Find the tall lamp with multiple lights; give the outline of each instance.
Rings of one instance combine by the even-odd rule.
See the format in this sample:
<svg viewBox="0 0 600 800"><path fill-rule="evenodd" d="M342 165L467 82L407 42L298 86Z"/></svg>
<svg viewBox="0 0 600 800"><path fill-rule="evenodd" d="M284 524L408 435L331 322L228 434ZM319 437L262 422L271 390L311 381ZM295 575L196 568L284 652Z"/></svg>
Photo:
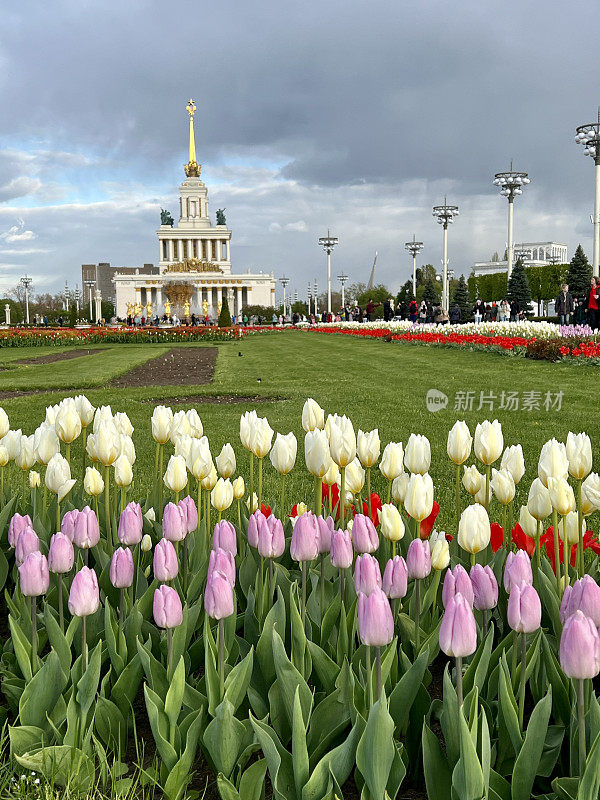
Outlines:
<svg viewBox="0 0 600 800"><path fill-rule="evenodd" d="M415 236L413 233L413 240L405 243L405 249L412 254L413 262L412 285L413 283L413 295L416 299L416 259L418 254L424 247L423 242L417 241L415 240Z"/></svg>
<svg viewBox="0 0 600 800"><path fill-rule="evenodd" d="M285 319L286 313L286 288L290 281L290 279L285 276L279 279L283 287L283 315Z"/></svg>
<svg viewBox="0 0 600 800"><path fill-rule="evenodd" d="M448 225L452 223L454 219L459 213L458 205L448 205L445 197L443 205L434 206L432 212L439 224L443 226L443 257L442 261L443 265L442 308L447 311L449 303L448 290L448 269L447 246L447 233Z"/></svg>
<svg viewBox="0 0 600 800"><path fill-rule="evenodd" d="M593 244L593 276L599 277L600 261L600 107L598 110L598 121L593 123L582 125L577 128L575 141L584 147L584 154L591 157L594 161L595 167L595 194L593 222L594 229Z"/></svg>
<svg viewBox="0 0 600 800"><path fill-rule="evenodd" d="M87 286L88 290L89 299L90 307L89 313L90 315L89 320L90 318L90 323L93 322L93 295L92 290L96 283L93 279L89 279L84 281L85 286Z"/></svg>
<svg viewBox="0 0 600 800"><path fill-rule="evenodd" d="M333 249L338 243L338 238L331 236L329 230L326 237L322 237L318 239L318 243L323 247L327 255L327 281L328 291L327 310L329 314L332 311L331 304L331 253Z"/></svg>
<svg viewBox="0 0 600 800"><path fill-rule="evenodd" d="M76 286L74 295L75 299L76 309L76 313L77 317L79 316L80 306L81 292L79 288L79 286Z"/></svg>
<svg viewBox="0 0 600 800"><path fill-rule="evenodd" d="M341 303L342 309L345 308L345 284L349 277L343 273L337 276L341 284Z"/></svg>
<svg viewBox="0 0 600 800"><path fill-rule="evenodd" d="M496 173L494 179L493 183L500 188L500 194L508 198L508 219L507 272L507 278L510 279L513 267L514 255L513 230L513 222L514 200L515 196L521 195L523 191L523 187L529 184L530 180L526 172L513 171L512 160L509 171Z"/></svg>
<svg viewBox="0 0 600 800"><path fill-rule="evenodd" d="M318 285L316 280L315 279L313 288L314 294L314 312L316 318L318 314Z"/></svg>
<svg viewBox="0 0 600 800"><path fill-rule="evenodd" d="M26 324L30 324L29 305L29 287L31 284L33 279L28 276L24 276L19 280L24 287L25 291L25 320Z"/></svg>

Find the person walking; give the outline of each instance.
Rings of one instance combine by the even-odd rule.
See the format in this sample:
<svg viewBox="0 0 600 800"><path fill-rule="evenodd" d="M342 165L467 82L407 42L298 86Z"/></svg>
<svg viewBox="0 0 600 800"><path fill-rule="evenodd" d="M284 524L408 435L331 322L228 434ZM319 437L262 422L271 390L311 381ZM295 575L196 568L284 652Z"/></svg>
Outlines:
<svg viewBox="0 0 600 800"><path fill-rule="evenodd" d="M474 322L477 324L481 322L483 317L483 311L484 307L483 303L481 299L477 299L473 308Z"/></svg>
<svg viewBox="0 0 600 800"><path fill-rule="evenodd" d="M416 323L418 314L418 306L416 300L412 299L409 304L408 313L409 319L413 324Z"/></svg>
<svg viewBox="0 0 600 800"><path fill-rule="evenodd" d="M518 321L519 317L520 307L518 302L515 298L510 301L510 321L514 322Z"/></svg>
<svg viewBox="0 0 600 800"><path fill-rule="evenodd" d="M559 325L569 325L571 316L574 310L574 301L572 295L570 294L568 284L563 283L555 304L555 311L559 318Z"/></svg>
<svg viewBox="0 0 600 800"><path fill-rule="evenodd" d="M459 305L456 301L450 312L450 323L454 325L455 324L459 324L461 320L461 310Z"/></svg>
<svg viewBox="0 0 600 800"><path fill-rule="evenodd" d="M598 327L598 316L600 286L598 286L598 280L594 277L592 277L587 301L588 321L589 326L595 331Z"/></svg>

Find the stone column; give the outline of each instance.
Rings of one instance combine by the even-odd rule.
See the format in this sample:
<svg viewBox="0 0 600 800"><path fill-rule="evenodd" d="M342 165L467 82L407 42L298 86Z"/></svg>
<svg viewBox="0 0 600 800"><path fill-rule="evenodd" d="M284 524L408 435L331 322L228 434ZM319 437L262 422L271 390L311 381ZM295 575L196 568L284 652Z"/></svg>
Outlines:
<svg viewBox="0 0 600 800"><path fill-rule="evenodd" d="M213 260L213 256L212 241L211 239L207 239L206 242L206 257L207 261L211 261Z"/></svg>
<svg viewBox="0 0 600 800"><path fill-rule="evenodd" d="M226 261L230 262L230 242L228 238L226 241Z"/></svg>
<svg viewBox="0 0 600 800"><path fill-rule="evenodd" d="M5 304L5 322L7 326L10 326L11 320L11 313L10 306L7 302L7 304Z"/></svg>
<svg viewBox="0 0 600 800"><path fill-rule="evenodd" d="M175 260L174 251L174 243L172 239L168 239L170 240L167 240L168 246L168 260L172 262Z"/></svg>
<svg viewBox="0 0 600 800"><path fill-rule="evenodd" d="M220 239L219 241L218 239L214 241L214 245L216 250L215 254L214 259L217 263L221 261L221 252Z"/></svg>

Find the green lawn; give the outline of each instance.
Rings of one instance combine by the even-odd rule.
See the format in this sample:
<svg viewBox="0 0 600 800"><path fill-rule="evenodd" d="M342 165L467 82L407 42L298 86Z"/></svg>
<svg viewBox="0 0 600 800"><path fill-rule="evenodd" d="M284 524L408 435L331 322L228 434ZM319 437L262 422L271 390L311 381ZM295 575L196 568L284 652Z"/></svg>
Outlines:
<svg viewBox="0 0 600 800"><path fill-rule="evenodd" d="M540 446L552 435L563 440L569 430L591 432L597 464L600 442L594 434L594 413L598 375L595 367L537 362L485 352L473 352L397 342L393 343L340 336L291 331L214 345L220 349L214 379L211 385L117 389L108 387L110 379L172 348L164 345L101 345L89 349L104 349L100 354L44 365L14 365L15 359L41 356L56 351L54 347L0 351L0 389L49 390L45 393L1 400L14 426L31 433L43 418L45 406L68 394L84 391L94 405L110 404L114 410L126 411L135 427L134 439L138 454L134 495L146 489L153 463L154 446L150 434L150 417L153 406L175 396L228 394L261 395L266 401L229 405L206 403L197 405L215 457L225 442L232 441L243 473L247 473L247 457L239 442L239 416L254 406L261 415L266 415L275 431L294 431L300 443L297 465L289 480L290 500L311 499L312 480L304 468L301 411L305 398L312 395L327 411L350 415L357 430L378 427L383 445L391 440L406 442L411 431L427 434L432 444L432 473L442 511L441 522L451 528L453 503L453 468L445 453L447 431L458 418L464 418L473 430L478 420L497 417L503 424L506 444L522 442L528 469L523 488L534 478ZM500 392L520 392L563 392L561 410L508 411L498 408ZM426 409L425 394L433 387L449 395L448 407L434 414ZM454 410L456 392L474 391L473 411ZM265 465L265 495L274 497L278 483L270 464ZM478 410L480 392L496 394L495 408ZM384 490L378 472L373 487Z"/></svg>

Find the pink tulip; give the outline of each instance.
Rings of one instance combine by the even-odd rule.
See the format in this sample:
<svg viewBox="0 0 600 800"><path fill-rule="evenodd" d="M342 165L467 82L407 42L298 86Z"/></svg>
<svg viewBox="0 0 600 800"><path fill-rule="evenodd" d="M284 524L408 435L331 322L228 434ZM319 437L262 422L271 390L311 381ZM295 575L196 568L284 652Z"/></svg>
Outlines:
<svg viewBox="0 0 600 800"><path fill-rule="evenodd" d="M40 550L40 544L39 539L33 528L27 527L21 531L16 542L15 553L16 564L19 566L24 563L27 556L31 553Z"/></svg>
<svg viewBox="0 0 600 800"><path fill-rule="evenodd" d="M75 526L76 519L80 512L77 508L67 512L63 516L61 524L61 532L64 533L73 543Z"/></svg>
<svg viewBox="0 0 600 800"><path fill-rule="evenodd" d="M446 605L439 633L440 648L449 656L459 658L470 655L475 652L477 645L477 628L471 605L459 592L451 597Z"/></svg>
<svg viewBox="0 0 600 800"><path fill-rule="evenodd" d="M127 547L125 548L119 547L112 555L109 572L110 581L115 588L121 589L131 587L134 577L134 564L132 551Z"/></svg>
<svg viewBox="0 0 600 800"><path fill-rule="evenodd" d="M190 533L197 529L198 525L198 512L196 504L191 496L188 495L179 501L179 505L185 513L187 532Z"/></svg>
<svg viewBox="0 0 600 800"><path fill-rule="evenodd" d="M23 516L16 512L11 519L8 530L8 542L11 548L15 548L18 537L23 530L28 527L33 528L33 524L29 515L25 515Z"/></svg>
<svg viewBox="0 0 600 800"><path fill-rule="evenodd" d="M568 678L579 679L587 679L594 678L600 671L600 637L593 620L585 615L581 610L577 609L566 621L562 633L560 643L560 660L563 671Z"/></svg>
<svg viewBox="0 0 600 800"><path fill-rule="evenodd" d="M332 565L339 569L345 569L351 567L353 560L353 551L351 538L349 532L345 530L338 530L333 532L331 537L330 556Z"/></svg>
<svg viewBox="0 0 600 800"><path fill-rule="evenodd" d="M75 520L73 539L74 544L83 549L88 549L96 546L99 542L100 536L98 520L95 513L90 507L87 506L80 511Z"/></svg>
<svg viewBox="0 0 600 800"><path fill-rule="evenodd" d="M181 601L179 595L172 587L163 584L155 590L153 601L153 614L154 620L157 626L164 629L171 629L181 625L183 618L183 611Z"/></svg>
<svg viewBox="0 0 600 800"><path fill-rule="evenodd" d="M495 575L489 565L482 567L480 564L476 564L471 567L470 576L474 597L473 604L476 609L481 611L485 610L489 610L495 607L498 601L498 585Z"/></svg>
<svg viewBox="0 0 600 800"><path fill-rule="evenodd" d="M586 574L580 579L575 582L572 587L568 586L563 595L563 599L561 603L560 616L563 623L577 610L581 610L585 615L591 619L596 627L600 627L600 588L596 582L590 575Z"/></svg>
<svg viewBox="0 0 600 800"><path fill-rule="evenodd" d="M249 518L247 536L249 545L255 548L258 548L258 536L259 526L266 523L266 519L260 510L257 509Z"/></svg>
<svg viewBox="0 0 600 800"><path fill-rule="evenodd" d="M379 564L376 558L369 554L364 554L356 558L354 577L355 590L357 594L371 595L377 589L381 589L382 585L382 578Z"/></svg>
<svg viewBox="0 0 600 800"><path fill-rule="evenodd" d="M533 586L522 581L521 583L512 585L509 597L507 612L508 623L513 630L519 633L530 633L536 630L540 627L542 610L540 599L537 592Z"/></svg>
<svg viewBox="0 0 600 800"><path fill-rule="evenodd" d="M414 539L409 545L406 558L406 562L408 571L408 577L412 579L421 579L427 577L431 571L431 558L429 542L421 539Z"/></svg>
<svg viewBox="0 0 600 800"><path fill-rule="evenodd" d="M392 641L394 633L393 617L388 599L381 589L377 588L369 596L360 593L358 597L358 627L361 640L366 646L382 647L387 645Z"/></svg>
<svg viewBox="0 0 600 800"><path fill-rule="evenodd" d="M268 524L259 527L258 550L260 556L266 558L278 558L285 552L285 537L282 522L272 515L267 520Z"/></svg>
<svg viewBox="0 0 600 800"><path fill-rule="evenodd" d="M130 502L120 515L118 527L118 538L120 543L126 546L133 546L138 544L142 538L143 520L140 506L138 503Z"/></svg>
<svg viewBox="0 0 600 800"><path fill-rule="evenodd" d="M182 541L187 536L187 518L183 509L174 503L170 502L165 506L163 514L162 527L163 537L172 542Z"/></svg>
<svg viewBox="0 0 600 800"><path fill-rule="evenodd" d="M46 593L49 587L49 572L47 558L38 551L35 551L28 554L24 561L19 567L20 586L23 595L29 597L36 597Z"/></svg>
<svg viewBox="0 0 600 800"><path fill-rule="evenodd" d="M290 547L290 554L292 559L298 562L302 562L311 561L316 558L319 553L319 530L317 518L313 513L309 511L299 516L294 525Z"/></svg>
<svg viewBox="0 0 600 800"><path fill-rule="evenodd" d="M533 584L531 561L526 551L519 549L517 553L510 551L505 562L504 573L504 587L507 593L510 593L512 586L522 582L529 584Z"/></svg>
<svg viewBox="0 0 600 800"><path fill-rule="evenodd" d="M333 518L329 516L325 519L320 515L317 520L319 531L319 542L318 546L319 550L319 554L329 553L331 549L331 539L335 526Z"/></svg>
<svg viewBox="0 0 600 800"><path fill-rule="evenodd" d="M98 610L100 602L98 581L95 571L85 566L75 575L71 586L68 603L69 610L72 615L80 617L88 616L95 613Z"/></svg>
<svg viewBox="0 0 600 800"><path fill-rule="evenodd" d="M213 570L208 576L205 592L205 608L208 615L212 618L218 620L231 616L234 612L233 588L229 580L219 571Z"/></svg>
<svg viewBox="0 0 600 800"><path fill-rule="evenodd" d="M474 599L474 592L469 575L459 563L454 569L447 569L444 580L442 594L442 601L445 608L450 598L459 592L472 607Z"/></svg>
<svg viewBox="0 0 600 800"><path fill-rule="evenodd" d="M363 514L356 514L353 521L352 528L352 538L354 550L358 553L372 553L377 550L379 543L379 539L374 525L371 519L367 516Z"/></svg>
<svg viewBox="0 0 600 800"><path fill-rule="evenodd" d="M208 573L210 575L214 571L220 572L231 583L232 587L235 585L236 577L234 556L231 552L220 549L216 550L212 549L209 556Z"/></svg>
<svg viewBox="0 0 600 800"><path fill-rule="evenodd" d="M232 524L226 520L222 520L215 525L212 545L213 549L221 549L232 553L234 556L237 555L237 543L236 532Z"/></svg>
<svg viewBox="0 0 600 800"><path fill-rule="evenodd" d="M383 577L383 590L389 599L394 599L403 598L407 592L407 587L408 573L406 563L402 556L396 555L393 559L389 559L386 565Z"/></svg>
<svg viewBox="0 0 600 800"><path fill-rule="evenodd" d="M165 582L174 580L178 573L178 564L177 555L173 544L167 538L162 538L155 547L153 557L153 572L154 576L158 581Z"/></svg>
<svg viewBox="0 0 600 800"><path fill-rule="evenodd" d="M51 537L48 558L48 567L51 572L63 574L68 572L72 569L74 562L74 549L71 541L63 532L58 532Z"/></svg>

